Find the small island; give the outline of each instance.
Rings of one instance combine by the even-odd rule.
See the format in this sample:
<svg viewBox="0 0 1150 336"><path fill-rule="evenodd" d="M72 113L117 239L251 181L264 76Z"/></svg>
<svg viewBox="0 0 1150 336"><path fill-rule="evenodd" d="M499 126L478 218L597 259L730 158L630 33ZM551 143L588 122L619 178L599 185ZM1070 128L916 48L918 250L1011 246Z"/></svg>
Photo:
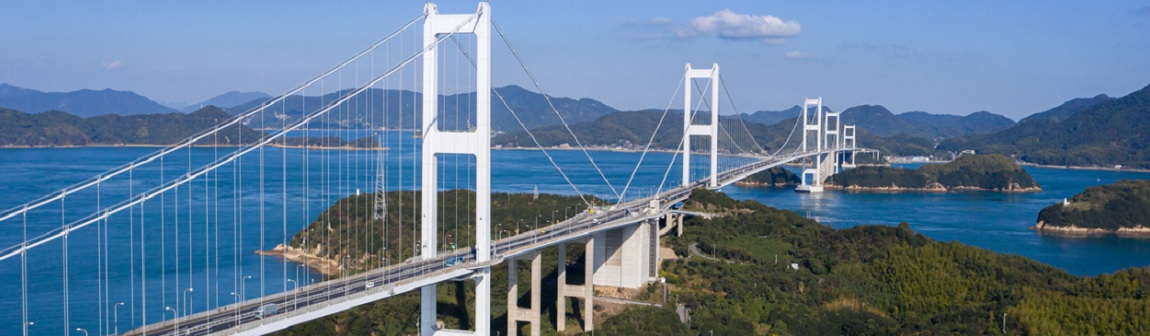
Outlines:
<svg viewBox="0 0 1150 336"><path fill-rule="evenodd" d="M988 155L965 155L949 163L941 164L926 164L917 169L895 168L876 166L865 166L835 174L826 180L825 186L830 189L836 189L858 191L939 191L980 190L1002 192L1035 192L1041 190L1039 184L1021 167L1008 157L996 154Z"/></svg>
<svg viewBox="0 0 1150 336"><path fill-rule="evenodd" d="M773 167L766 170L753 174L742 180L734 183L739 186L750 187L790 187L798 185L801 181L797 175L783 167Z"/></svg>
<svg viewBox="0 0 1150 336"><path fill-rule="evenodd" d="M412 226L419 212L418 201L420 192L404 191L388 191L384 195L387 212L378 217L375 211L377 193L363 193L346 197L335 202L304 229L293 236L286 246L282 243L269 250L256 250L255 254L280 258L304 265L329 276L340 276L357 273L385 265L402 263L419 254L415 247L419 228ZM587 210L587 205L577 196L491 193L491 230L496 239L548 226L553 214L574 216ZM472 200L477 196L473 190L455 190L439 191L441 213L440 242L446 249L466 249L475 244L474 233L474 203L460 200ZM590 202L601 202L599 198L587 197ZM547 218L536 223L535 218ZM557 222L564 217L554 217ZM441 214L451 213L450 217Z"/></svg>
<svg viewBox="0 0 1150 336"><path fill-rule="evenodd" d="M1083 236L1090 235L1110 234L1136 236L1150 236L1150 181L1142 180L1122 180L1112 184L1087 188L1081 193L1059 203L1047 207L1040 211L1035 225L1030 228L1040 233Z"/></svg>

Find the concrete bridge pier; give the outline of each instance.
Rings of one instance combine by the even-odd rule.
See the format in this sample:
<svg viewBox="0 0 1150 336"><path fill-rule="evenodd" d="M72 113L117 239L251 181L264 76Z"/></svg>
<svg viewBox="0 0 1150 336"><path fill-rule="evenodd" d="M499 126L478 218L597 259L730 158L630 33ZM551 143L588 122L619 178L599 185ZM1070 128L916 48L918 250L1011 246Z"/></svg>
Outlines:
<svg viewBox="0 0 1150 336"><path fill-rule="evenodd" d="M646 283L657 277L658 228L648 221L638 224L598 233L593 237L597 242L594 247L594 266L595 272L593 278L594 285L639 289Z"/></svg>
<svg viewBox="0 0 1150 336"><path fill-rule="evenodd" d="M518 305L519 292L518 287L518 264L519 258L508 258L508 303L507 308L508 336L515 335L518 329L518 322L530 322L531 335L541 335L541 283L542 273L541 254L538 250L532 253L534 254L523 258L531 258L531 298L530 307L523 308Z"/></svg>
<svg viewBox="0 0 1150 336"><path fill-rule="evenodd" d="M569 284L567 280L566 263L567 259L566 252L567 244L563 243L558 245L557 293L556 330L562 332L566 327L566 304L568 298L583 299L583 332L593 331L593 301L594 291L593 287L595 246L595 238L588 238L585 244L585 275L583 284Z"/></svg>
<svg viewBox="0 0 1150 336"><path fill-rule="evenodd" d="M683 232L683 221L684 215L681 214L677 215L673 213L667 213L664 220L664 228L660 230L659 235L661 236L665 234L672 229L673 225L676 232L676 237L681 237Z"/></svg>

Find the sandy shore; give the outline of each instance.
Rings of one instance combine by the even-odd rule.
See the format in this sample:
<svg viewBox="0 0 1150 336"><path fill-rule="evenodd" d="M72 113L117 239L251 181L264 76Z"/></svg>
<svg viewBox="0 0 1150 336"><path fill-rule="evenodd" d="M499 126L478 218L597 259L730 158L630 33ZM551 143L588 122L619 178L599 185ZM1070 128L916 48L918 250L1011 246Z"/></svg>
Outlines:
<svg viewBox="0 0 1150 336"><path fill-rule="evenodd" d="M322 250L322 246L318 245L310 251L306 251L303 249L299 249L281 244L270 250L259 250L255 251L256 254L266 256L276 256L281 257L289 261L300 263L327 275L336 275L342 270L342 266L337 261L316 256L315 254Z"/></svg>

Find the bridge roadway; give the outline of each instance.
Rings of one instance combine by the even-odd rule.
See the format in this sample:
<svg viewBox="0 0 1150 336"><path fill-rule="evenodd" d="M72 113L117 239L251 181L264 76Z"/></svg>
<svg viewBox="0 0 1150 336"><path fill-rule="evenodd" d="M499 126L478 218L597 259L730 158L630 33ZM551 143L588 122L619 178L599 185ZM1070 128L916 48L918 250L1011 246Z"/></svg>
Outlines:
<svg viewBox="0 0 1150 336"><path fill-rule="evenodd" d="M671 205L686 199L695 188L706 187L706 179L645 198L628 202L591 214L585 212L555 225L540 228L493 242L491 261L476 263L470 257L470 248L459 249L427 260L412 260L350 276L311 285L190 315L145 326L129 332L124 335L198 335L221 334L264 334L285 329L291 326L347 310L353 307L407 292L427 285L455 279L464 279L478 269L502 263L504 259L522 255L563 242L580 240L596 233L627 226L649 220L657 220L669 211ZM718 174L719 186L726 186L752 174L804 157L827 153L834 150L825 150L764 159ZM279 313L262 319L255 316L256 309L265 304L277 304ZM467 262L448 266L446 261L460 257L468 258ZM650 209L650 200L661 199L658 209Z"/></svg>

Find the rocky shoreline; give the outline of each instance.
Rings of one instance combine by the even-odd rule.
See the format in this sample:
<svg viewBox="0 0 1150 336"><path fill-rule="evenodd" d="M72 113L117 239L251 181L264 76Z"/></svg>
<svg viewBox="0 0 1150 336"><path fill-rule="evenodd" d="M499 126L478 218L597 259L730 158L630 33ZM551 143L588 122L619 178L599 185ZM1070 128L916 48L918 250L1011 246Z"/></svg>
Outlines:
<svg viewBox="0 0 1150 336"><path fill-rule="evenodd" d="M796 184L786 183L775 183L773 184L769 183L751 182L740 181L733 183L737 186L744 187L764 187L783 188L796 187Z"/></svg>
<svg viewBox="0 0 1150 336"><path fill-rule="evenodd" d="M857 185L843 186L829 184L825 184L823 188L835 190L871 192L939 192L962 191L984 191L1014 193L1039 192L1043 189L1039 187L1023 188L1015 184L1005 189L989 189L977 187L969 187L965 186L949 187L944 186L938 183L932 183L923 188L901 187L893 185L888 187L862 187Z"/></svg>
<svg viewBox="0 0 1150 336"><path fill-rule="evenodd" d="M1080 237L1087 236L1112 235L1146 237L1150 237L1150 227L1138 226L1129 228L1123 227L1116 230L1110 230L1098 228L1083 228L1075 225L1067 226L1051 226L1042 221L1038 221L1035 225L1028 227L1041 234L1053 234L1067 236L1076 236Z"/></svg>
<svg viewBox="0 0 1150 336"><path fill-rule="evenodd" d="M303 249L278 244L276 247L270 250L258 250L254 252L258 255L281 257L288 261L299 263L307 266L317 271L326 275L338 275L343 268L337 261L321 257L314 255L322 251L322 245L317 244L315 248L310 251Z"/></svg>

